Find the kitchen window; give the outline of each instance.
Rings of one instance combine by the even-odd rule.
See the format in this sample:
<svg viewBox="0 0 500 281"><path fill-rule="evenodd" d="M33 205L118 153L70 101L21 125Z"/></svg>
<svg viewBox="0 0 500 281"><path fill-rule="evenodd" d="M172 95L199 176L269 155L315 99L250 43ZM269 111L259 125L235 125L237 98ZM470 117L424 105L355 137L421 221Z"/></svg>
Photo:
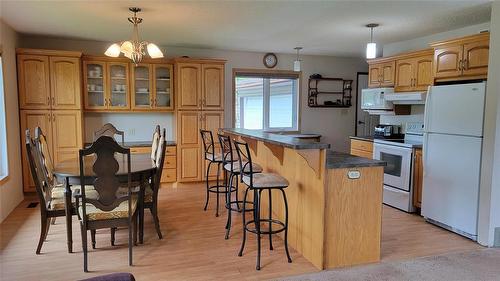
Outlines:
<svg viewBox="0 0 500 281"><path fill-rule="evenodd" d="M0 52L0 181L8 176L8 163L7 150L6 127L6 117L5 96L4 89L3 72L2 57Z"/></svg>
<svg viewBox="0 0 500 281"><path fill-rule="evenodd" d="M236 70L233 75L234 81L234 107L235 111L234 126L237 128L254 129L258 129L270 131L298 131L299 93L299 83L300 73L289 71L276 71Z"/></svg>

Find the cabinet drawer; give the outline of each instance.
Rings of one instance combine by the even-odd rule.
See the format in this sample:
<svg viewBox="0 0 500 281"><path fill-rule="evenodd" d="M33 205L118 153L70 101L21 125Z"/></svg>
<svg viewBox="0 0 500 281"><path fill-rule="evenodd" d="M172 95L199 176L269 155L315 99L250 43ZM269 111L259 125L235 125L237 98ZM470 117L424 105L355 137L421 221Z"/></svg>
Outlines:
<svg viewBox="0 0 500 281"><path fill-rule="evenodd" d="M373 152L373 143L368 141L355 140L351 140L351 149L360 150L368 152Z"/></svg>
<svg viewBox="0 0 500 281"><path fill-rule="evenodd" d="M168 146L167 145L165 154L168 155L176 155L176 146Z"/></svg>
<svg viewBox="0 0 500 281"><path fill-rule="evenodd" d="M176 182L176 176L177 170L175 169L163 169L161 178L161 182L163 183Z"/></svg>
<svg viewBox="0 0 500 281"><path fill-rule="evenodd" d="M360 150L351 148L351 153L349 154L357 156L371 159L373 158L373 154L372 152Z"/></svg>
<svg viewBox="0 0 500 281"><path fill-rule="evenodd" d="M164 168L176 168L176 156L174 155L168 155L165 157Z"/></svg>
<svg viewBox="0 0 500 281"><path fill-rule="evenodd" d="M132 154L136 154L151 153L151 147L132 147L131 146L130 151Z"/></svg>

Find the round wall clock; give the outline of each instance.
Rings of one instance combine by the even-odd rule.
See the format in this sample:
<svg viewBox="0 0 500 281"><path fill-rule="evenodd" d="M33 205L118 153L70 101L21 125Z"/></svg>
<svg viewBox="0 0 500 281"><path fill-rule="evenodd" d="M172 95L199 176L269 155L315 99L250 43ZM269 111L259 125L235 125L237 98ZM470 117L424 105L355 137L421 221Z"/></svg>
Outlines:
<svg viewBox="0 0 500 281"><path fill-rule="evenodd" d="M276 55L273 53L268 53L264 55L263 60L264 65L268 68L274 68L277 64L278 60Z"/></svg>

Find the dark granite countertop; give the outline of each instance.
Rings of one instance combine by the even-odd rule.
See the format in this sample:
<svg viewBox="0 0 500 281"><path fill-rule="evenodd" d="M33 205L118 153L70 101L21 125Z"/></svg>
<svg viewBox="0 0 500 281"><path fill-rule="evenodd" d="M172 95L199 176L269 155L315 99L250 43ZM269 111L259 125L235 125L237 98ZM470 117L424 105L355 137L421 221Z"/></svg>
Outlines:
<svg viewBox="0 0 500 281"><path fill-rule="evenodd" d="M386 140L397 139L404 139L404 134L396 134L398 135L393 135L388 137L378 136L369 135L367 136L350 136L350 139L354 139L358 140L367 141L373 142L375 138L376 139Z"/></svg>
<svg viewBox="0 0 500 281"><path fill-rule="evenodd" d="M152 141L131 141L127 142L127 141L123 143L125 147L147 147L152 145ZM167 141L167 146L175 146L177 142L173 141ZM85 143L85 145L86 147L92 144L90 143Z"/></svg>
<svg viewBox="0 0 500 281"><path fill-rule="evenodd" d="M328 169L352 168L361 167L366 167L385 166L388 164L384 161L372 159L355 156L347 153L333 151L331 150L327 150L327 154L326 165Z"/></svg>
<svg viewBox="0 0 500 281"><path fill-rule="evenodd" d="M350 139L354 139L358 140L367 141L373 142L374 138L374 136L350 136Z"/></svg>
<svg viewBox="0 0 500 281"><path fill-rule="evenodd" d="M224 132L237 135L254 139L274 144L281 145L288 148L297 149L326 149L330 148L330 144L326 143L317 142L313 142L301 139L296 136L302 134L286 135L282 135L273 133L265 132L261 130L252 130L236 128L224 128L220 131ZM316 134L303 134L304 136L307 135L316 136Z"/></svg>

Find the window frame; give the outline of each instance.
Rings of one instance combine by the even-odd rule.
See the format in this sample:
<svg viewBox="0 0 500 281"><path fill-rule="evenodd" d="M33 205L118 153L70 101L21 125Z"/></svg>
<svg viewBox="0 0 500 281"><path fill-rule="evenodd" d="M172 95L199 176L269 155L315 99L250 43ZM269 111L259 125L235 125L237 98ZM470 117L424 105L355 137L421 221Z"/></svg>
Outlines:
<svg viewBox="0 0 500 281"><path fill-rule="evenodd" d="M277 70L259 69L233 68L232 73L232 118L231 123L233 127L236 127L236 76L243 76L260 78L281 79L296 79L297 82L295 86L297 91L297 99L292 101L297 109L295 118L297 123L295 128L287 128L269 127L269 108L270 106L268 97L270 96L270 92L266 86L268 80L264 80L263 91L263 109L264 113L263 120L263 131L273 132L278 131L284 131L292 133L295 132L300 132L301 128L301 113L302 105L301 101L302 95L302 72L300 71Z"/></svg>
<svg viewBox="0 0 500 281"><path fill-rule="evenodd" d="M0 126L3 126L4 128L2 132L0 132L0 141L3 142L5 141L5 147L0 147L0 151L2 155L0 159L0 183L2 183L8 179L9 175L9 157L7 133L7 120L6 105L5 101L6 97L5 90L5 85L4 66L3 57L2 46L0 46L0 72L1 70L0 77L0 88L1 94L0 101L0 107L4 115L0 120L4 124L0 124Z"/></svg>

